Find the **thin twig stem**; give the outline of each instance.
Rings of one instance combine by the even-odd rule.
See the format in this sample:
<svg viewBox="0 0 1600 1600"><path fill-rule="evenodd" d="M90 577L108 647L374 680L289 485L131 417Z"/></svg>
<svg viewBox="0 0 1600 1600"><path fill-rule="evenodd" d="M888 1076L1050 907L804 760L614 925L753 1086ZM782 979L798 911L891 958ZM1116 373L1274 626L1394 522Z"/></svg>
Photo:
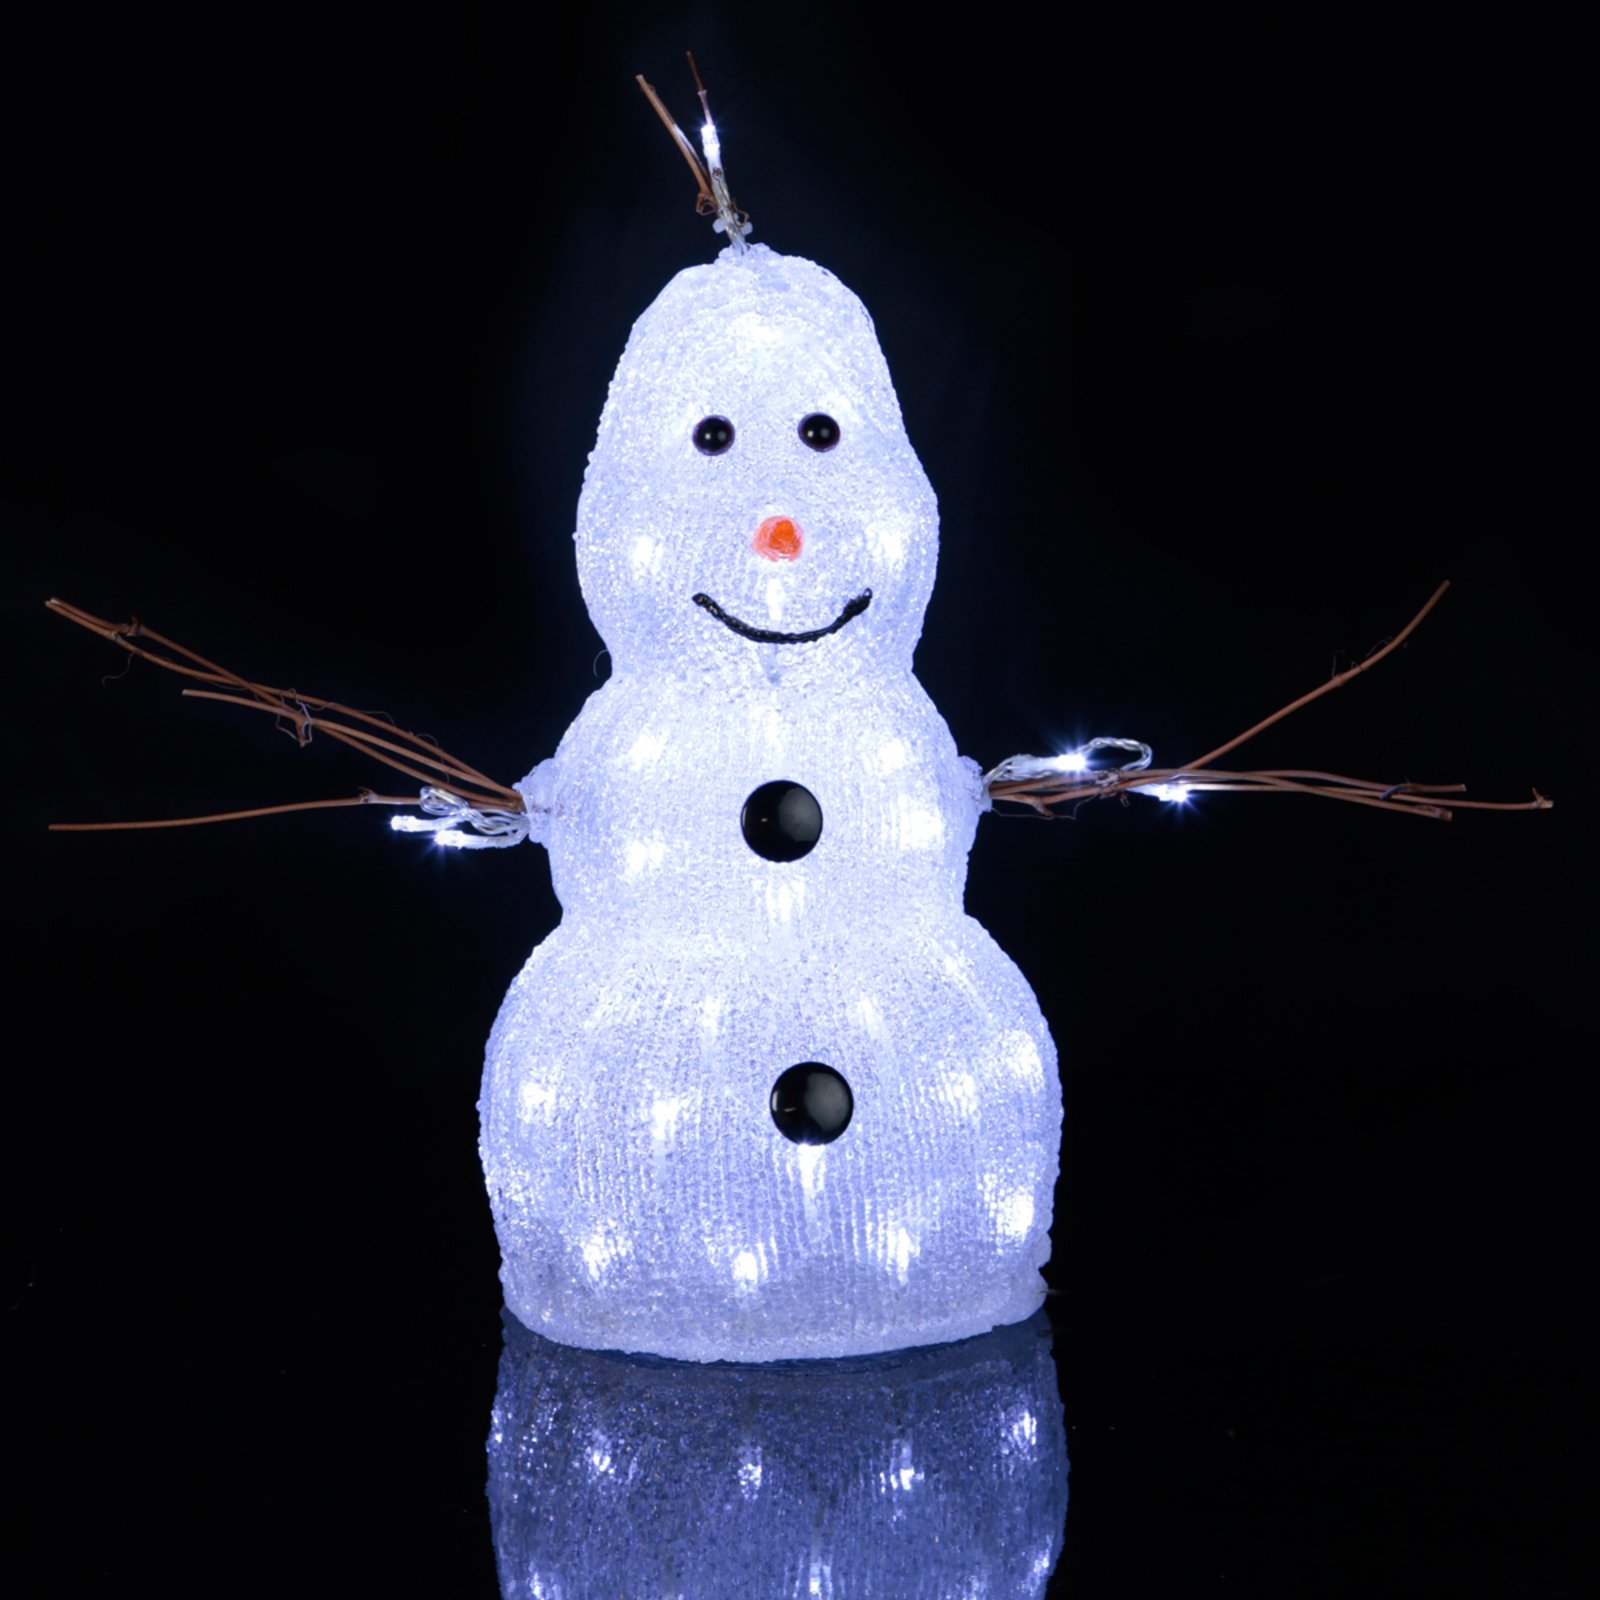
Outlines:
<svg viewBox="0 0 1600 1600"><path fill-rule="evenodd" d="M1046 816L1058 808L1168 784L1192 791L1306 794L1447 821L1454 809L1522 811L1550 809L1553 803L1535 791L1531 800L1515 802L1478 801L1458 798L1465 785L1385 784L1377 781L1345 779L1331 774L1182 767L1123 773L1109 772L1098 780L1066 784L1043 778L996 782L989 787L993 800L1018 803ZM1434 797L1450 795L1446 803Z"/></svg>
<svg viewBox="0 0 1600 1600"><path fill-rule="evenodd" d="M439 749L434 740L397 727L391 719L312 695L252 682L147 627L135 619L124 625L113 624L58 599L47 601L47 608L159 667L197 680L235 688L250 698L231 703L254 704L292 721L302 733L307 724L330 730L330 722L310 716L311 707L366 724L412 747L414 755L432 764L443 757L453 775L466 780L497 796L494 804L501 809L520 809L522 803L515 793L478 770ZM134 641L142 638L198 664L199 669L167 658Z"/></svg>
<svg viewBox="0 0 1600 1600"><path fill-rule="evenodd" d="M642 75L636 75L636 81L684 157L696 179L702 201L713 208L716 202L706 170L699 156L654 89Z"/></svg>
<svg viewBox="0 0 1600 1600"><path fill-rule="evenodd" d="M376 759L429 783L436 782L436 777L420 772L398 760L392 760L379 752L387 751L408 761L418 761L451 778L466 778L483 787L486 793L478 797L484 804L503 810L506 805L505 796L508 792L473 770L449 758L442 759L392 742L359 729L346 728L326 718L305 715L296 717L296 721L365 751ZM295 714L273 704L205 690L186 689L181 692L186 697L214 701L282 716Z"/></svg>
<svg viewBox="0 0 1600 1600"><path fill-rule="evenodd" d="M50 824L49 831L71 832L149 830L201 825L297 812L368 805L401 806L408 807L417 805L420 797L379 795L371 791L363 791L356 796L306 801L189 817L138 821Z"/></svg>
<svg viewBox="0 0 1600 1600"><path fill-rule="evenodd" d="M59 599L47 601L50 610L116 644L120 649L163 668L216 688L183 690L184 695L267 712L290 723L300 744L307 743L313 730L359 750L364 754L429 786L448 788L475 809L516 813L525 810L521 795L440 749L433 740L397 727L392 720L318 697L253 682L142 625L137 619L118 626ZM183 819L171 824L108 824L104 827L184 825L191 821L223 820L317 807L315 803L233 812L217 818ZM359 798L330 801L329 806L374 803ZM415 805L421 796L392 803Z"/></svg>
<svg viewBox="0 0 1600 1600"><path fill-rule="evenodd" d="M1444 580L1405 627L1385 645L1358 663L1290 703L1192 763L1196 767L1206 767L1277 722L1324 695L1337 689L1376 665L1404 642L1433 609L1450 586L1449 580Z"/></svg>

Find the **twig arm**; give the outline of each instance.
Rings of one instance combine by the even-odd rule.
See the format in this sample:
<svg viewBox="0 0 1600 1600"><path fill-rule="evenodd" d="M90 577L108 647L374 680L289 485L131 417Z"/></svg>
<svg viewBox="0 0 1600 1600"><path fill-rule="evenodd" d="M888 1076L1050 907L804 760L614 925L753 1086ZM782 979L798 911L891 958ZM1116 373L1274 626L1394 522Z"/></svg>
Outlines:
<svg viewBox="0 0 1600 1600"><path fill-rule="evenodd" d="M461 827L493 835L500 842L525 835L525 806L521 795L439 749L434 741L395 726L389 719L310 695L253 682L132 620L116 625L57 598L46 602L51 611L113 643L131 655L209 686L182 691L187 695L269 713L287 725L301 746L317 731L417 780L424 788L411 797L378 796L364 789L358 796L151 822L59 825L61 832L181 826L351 805L379 804L421 807L437 820L423 825L452 842L460 842Z"/></svg>
<svg viewBox="0 0 1600 1600"><path fill-rule="evenodd" d="M92 823L51 823L49 832L93 832L147 830L192 826L309 811L368 805L411 807L418 803L419 796L387 796L364 790L354 796L298 802L180 818Z"/></svg>
<svg viewBox="0 0 1600 1600"><path fill-rule="evenodd" d="M1272 725L1372 668L1407 640L1450 587L1446 580L1399 633L1364 660L1288 704L1193 763L1165 769L1151 768L1149 747L1130 739L1097 738L1063 757L1013 756L985 776L985 790L993 801L1020 804L1043 816L1057 815L1057 809L1135 791L1163 800L1183 800L1192 792L1268 792L1306 794L1447 821L1454 810L1525 811L1550 809L1553 803L1534 789L1531 800L1511 802L1460 799L1466 785L1379 781L1308 769L1223 770L1213 763ZM1142 758L1117 767L1090 769L1089 756L1106 747L1142 751Z"/></svg>

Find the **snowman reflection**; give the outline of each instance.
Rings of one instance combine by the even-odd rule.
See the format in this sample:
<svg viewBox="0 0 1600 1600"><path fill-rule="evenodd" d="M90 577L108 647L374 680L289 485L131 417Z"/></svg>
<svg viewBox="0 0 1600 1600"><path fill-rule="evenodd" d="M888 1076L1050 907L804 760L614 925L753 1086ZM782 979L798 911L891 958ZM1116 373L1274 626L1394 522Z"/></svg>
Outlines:
<svg viewBox="0 0 1600 1600"><path fill-rule="evenodd" d="M937 562L937 514L865 308L824 268L756 246L678 274L636 324L611 386L579 504L576 540L582 592L614 666L549 759L520 784L565 914L510 988L490 1040L481 1106L482 1150L511 1308L526 1325L562 1343L707 1361L843 1356L965 1338L1029 1316L1041 1302L1061 1119L1054 1048L1029 986L961 903L968 854L985 800L978 766L964 758L910 668Z"/></svg>
<svg viewBox="0 0 1600 1600"><path fill-rule="evenodd" d="M616 1595L703 1600L838 1596L903 1596L910 1600L1038 1600L1060 1556L1069 1497L1066 1437L1047 1321L1039 1317L957 1345L803 1366L690 1365L561 1348L525 1331L508 1315L488 1444L488 1496L501 1591L509 1600Z"/></svg>

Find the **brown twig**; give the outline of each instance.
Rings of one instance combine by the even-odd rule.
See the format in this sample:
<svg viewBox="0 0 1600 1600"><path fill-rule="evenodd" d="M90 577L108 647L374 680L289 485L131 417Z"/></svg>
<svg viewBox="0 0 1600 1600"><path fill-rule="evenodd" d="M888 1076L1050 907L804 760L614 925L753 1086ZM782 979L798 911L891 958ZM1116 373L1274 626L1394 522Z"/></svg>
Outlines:
<svg viewBox="0 0 1600 1600"><path fill-rule="evenodd" d="M695 177L700 193L698 205L702 211L715 208L716 204L709 176L698 154L654 89L642 75L636 75L636 81L684 157Z"/></svg>
<svg viewBox="0 0 1600 1600"><path fill-rule="evenodd" d="M1043 816L1055 816L1058 808L1163 785L1210 792L1268 792L1305 794L1440 820L1450 820L1453 810L1518 811L1550 809L1553 803L1535 790L1531 801L1501 802L1461 799L1465 784L1389 783L1306 769L1267 769L1232 771L1214 768L1213 763L1275 723L1372 668L1406 641L1450 587L1446 580L1400 632L1365 659L1248 728L1190 765L1160 769L1130 767L1103 769L1093 773L1037 771L1021 778L991 778L987 787L992 799L1020 804ZM1448 804L1435 797L1448 794Z"/></svg>
<svg viewBox="0 0 1600 1600"><path fill-rule="evenodd" d="M1530 801L1498 802L1456 798L1465 785L1385 784L1367 780L1301 783L1264 771L1182 768L1148 769L1137 773L1108 772L1101 780L1068 782L1045 779L999 780L988 786L992 798L1024 805L1043 815L1057 815L1057 809L1165 784L1196 792L1298 793L1447 821L1455 809L1509 811L1548 810L1554 803L1535 790ZM1453 796L1446 804L1432 798L1440 793Z"/></svg>
<svg viewBox="0 0 1600 1600"><path fill-rule="evenodd" d="M49 831L72 832L141 830L201 825L297 812L370 805L410 807L416 805L419 797L379 795L371 791L363 791L355 796L298 802L190 817L144 821L50 824Z"/></svg>
<svg viewBox="0 0 1600 1600"><path fill-rule="evenodd" d="M446 788L474 809L520 813L525 807L519 794L438 748L433 740L400 728L385 718L324 699L250 681L142 625L136 618L119 626L55 598L46 603L52 611L108 640L135 657L216 688L184 690L185 695L265 711L289 723L299 744L306 744L315 730L431 787L444 775ZM308 809L365 804L418 805L422 795L401 798L377 796L365 791L356 797L290 804L194 818L128 823L59 825L65 831L182 826Z"/></svg>
<svg viewBox="0 0 1600 1600"><path fill-rule="evenodd" d="M1208 768L1215 760L1246 742L1262 731L1322 696L1339 688L1376 665L1405 641L1435 607L1449 587L1449 580L1444 580L1436 589L1429 599L1404 628L1385 645L1358 663L1260 721L1242 733L1198 759L1193 765Z"/></svg>
<svg viewBox="0 0 1600 1600"><path fill-rule="evenodd" d="M453 780L465 779L468 785L480 785L484 792L477 794L457 781L449 785L455 793L474 804L499 809L507 809L506 790L448 756L441 759L422 750L411 749L356 728L347 728L327 718L316 717L307 712L298 719L306 730L313 729L360 749L374 758L427 783L437 783L439 773ZM185 689L182 695L283 715L283 710L269 703L205 690ZM418 771L410 765L411 760L436 769L433 774ZM309 742L309 731L300 742ZM388 759L382 752L389 752L395 759Z"/></svg>

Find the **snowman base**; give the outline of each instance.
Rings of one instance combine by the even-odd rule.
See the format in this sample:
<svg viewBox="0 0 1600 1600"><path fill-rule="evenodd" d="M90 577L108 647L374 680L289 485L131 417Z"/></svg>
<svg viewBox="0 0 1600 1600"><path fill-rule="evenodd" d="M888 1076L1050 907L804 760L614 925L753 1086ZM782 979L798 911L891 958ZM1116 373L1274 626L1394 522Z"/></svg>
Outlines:
<svg viewBox="0 0 1600 1600"><path fill-rule="evenodd" d="M804 1294L784 1297L784 1304L758 1316L727 1309L690 1328L675 1328L657 1299L645 1294L635 1303L586 1305L580 1295L553 1295L523 1281L525 1275L503 1265L501 1276L508 1307L524 1326L557 1343L574 1348L658 1356L685 1361L733 1360L754 1363L880 1354L909 1347L903 1321L864 1318L846 1327L823 1325L803 1313ZM986 1334L996 1328L1024 1321L1040 1309L1047 1291L1040 1273L1031 1270L990 1301L978 1304L969 1296L936 1315L921 1314L912 1348L950 1343ZM829 1282L821 1291L836 1301L841 1286ZM711 1354L707 1351L738 1351L737 1355Z"/></svg>

